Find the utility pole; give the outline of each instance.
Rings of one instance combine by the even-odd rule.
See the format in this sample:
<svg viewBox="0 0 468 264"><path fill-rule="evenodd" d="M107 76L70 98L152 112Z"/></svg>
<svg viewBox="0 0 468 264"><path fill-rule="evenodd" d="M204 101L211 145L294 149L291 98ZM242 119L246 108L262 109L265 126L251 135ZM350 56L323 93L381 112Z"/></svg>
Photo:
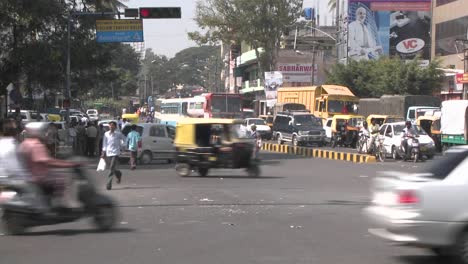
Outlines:
<svg viewBox="0 0 468 264"><path fill-rule="evenodd" d="M314 86L315 82L315 64L316 52L315 47L316 49L316 43L313 43L312 56L312 68L311 73L312 71L311 76L311 85Z"/></svg>

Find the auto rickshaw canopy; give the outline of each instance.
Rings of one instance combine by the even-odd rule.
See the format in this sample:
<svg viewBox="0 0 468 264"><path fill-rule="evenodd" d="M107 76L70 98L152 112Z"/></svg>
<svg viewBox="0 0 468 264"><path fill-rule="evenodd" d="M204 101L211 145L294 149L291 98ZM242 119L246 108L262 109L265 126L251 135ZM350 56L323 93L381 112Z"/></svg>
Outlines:
<svg viewBox="0 0 468 264"><path fill-rule="evenodd" d="M376 114L372 114L368 116L366 120L369 125L371 124L371 120L374 119L376 120L379 125L381 125L385 123L392 123L397 122L404 121L406 120L402 117L397 115L384 115Z"/></svg>
<svg viewBox="0 0 468 264"><path fill-rule="evenodd" d="M176 136L174 142L175 146L195 146L200 145L199 141L202 137L207 135L200 135L201 133L210 135L210 130L213 125L227 126L234 125L241 125L243 122L243 120L233 119L224 119L190 118L185 118L178 121L176 128Z"/></svg>

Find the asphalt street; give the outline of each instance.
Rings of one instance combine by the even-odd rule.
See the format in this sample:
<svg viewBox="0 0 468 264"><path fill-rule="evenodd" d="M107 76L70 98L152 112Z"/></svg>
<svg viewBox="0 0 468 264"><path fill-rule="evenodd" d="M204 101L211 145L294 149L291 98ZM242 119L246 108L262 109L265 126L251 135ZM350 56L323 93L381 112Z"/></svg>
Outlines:
<svg viewBox="0 0 468 264"><path fill-rule="evenodd" d="M212 170L207 177L194 176L185 178L177 176L171 164L152 164L130 171L127 165L123 166L123 182L110 191L104 189L105 173L95 171L94 165L90 165L90 172L96 177L100 190L112 196L119 203L120 217L116 230L108 233L97 233L88 219L73 223L31 229L26 235L14 237L0 235L0 263L71 264L98 263L127 264L131 263L224 264L254 263L263 264L307 264L312 263L323 264L352 263L360 264L391 263L430 264L439 262L431 254L422 249L395 247L369 235L367 231L369 227L360 210L368 203L369 182L377 171L386 170L414 171L429 163L410 163L390 161L384 163L358 164L348 162L287 156L271 153L262 153L263 163L261 178L247 178L245 170Z"/></svg>

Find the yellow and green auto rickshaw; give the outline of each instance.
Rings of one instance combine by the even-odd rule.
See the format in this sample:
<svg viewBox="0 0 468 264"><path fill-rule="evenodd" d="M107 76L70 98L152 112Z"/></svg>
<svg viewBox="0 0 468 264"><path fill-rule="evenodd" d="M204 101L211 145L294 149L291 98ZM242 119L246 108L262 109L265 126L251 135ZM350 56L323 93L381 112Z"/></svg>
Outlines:
<svg viewBox="0 0 468 264"><path fill-rule="evenodd" d="M442 150L441 137L441 129L440 116L421 116L417 118L417 125L421 127L433 140L435 144L437 152L441 152Z"/></svg>
<svg viewBox="0 0 468 264"><path fill-rule="evenodd" d="M189 175L192 170L197 170L200 176L206 176L210 169L218 168L245 169L250 177L257 177L261 174L258 160L256 156L256 140L250 137L242 128L243 120L220 119L187 118L179 120L176 129L176 135L174 143L176 150L176 170L179 175L184 177Z"/></svg>
<svg viewBox="0 0 468 264"><path fill-rule="evenodd" d="M359 137L359 131L365 119L364 116L356 115L334 115L332 119L332 130L331 145L333 148L339 145L347 147L355 148Z"/></svg>
<svg viewBox="0 0 468 264"><path fill-rule="evenodd" d="M139 115L135 113L136 114L124 114L122 115L122 119L124 119L124 118L130 122L130 123L135 124L140 123L139 119Z"/></svg>
<svg viewBox="0 0 468 264"><path fill-rule="evenodd" d="M383 125L385 123L391 123L405 121L404 117L403 117L396 115L382 115L372 114L368 116L366 121L370 126L372 119L375 119L377 124L379 124L379 126Z"/></svg>

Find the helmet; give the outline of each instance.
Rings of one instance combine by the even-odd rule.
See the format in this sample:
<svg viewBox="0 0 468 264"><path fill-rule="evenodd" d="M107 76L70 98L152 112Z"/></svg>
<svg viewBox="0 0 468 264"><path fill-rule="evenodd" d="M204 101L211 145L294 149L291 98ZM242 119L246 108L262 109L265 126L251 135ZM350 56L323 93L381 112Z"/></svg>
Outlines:
<svg viewBox="0 0 468 264"><path fill-rule="evenodd" d="M49 123L45 122L33 122L26 124L25 128L28 136L37 137L45 137L46 132L49 125Z"/></svg>
<svg viewBox="0 0 468 264"><path fill-rule="evenodd" d="M253 130L256 130L256 125L255 124L251 126L252 131Z"/></svg>

